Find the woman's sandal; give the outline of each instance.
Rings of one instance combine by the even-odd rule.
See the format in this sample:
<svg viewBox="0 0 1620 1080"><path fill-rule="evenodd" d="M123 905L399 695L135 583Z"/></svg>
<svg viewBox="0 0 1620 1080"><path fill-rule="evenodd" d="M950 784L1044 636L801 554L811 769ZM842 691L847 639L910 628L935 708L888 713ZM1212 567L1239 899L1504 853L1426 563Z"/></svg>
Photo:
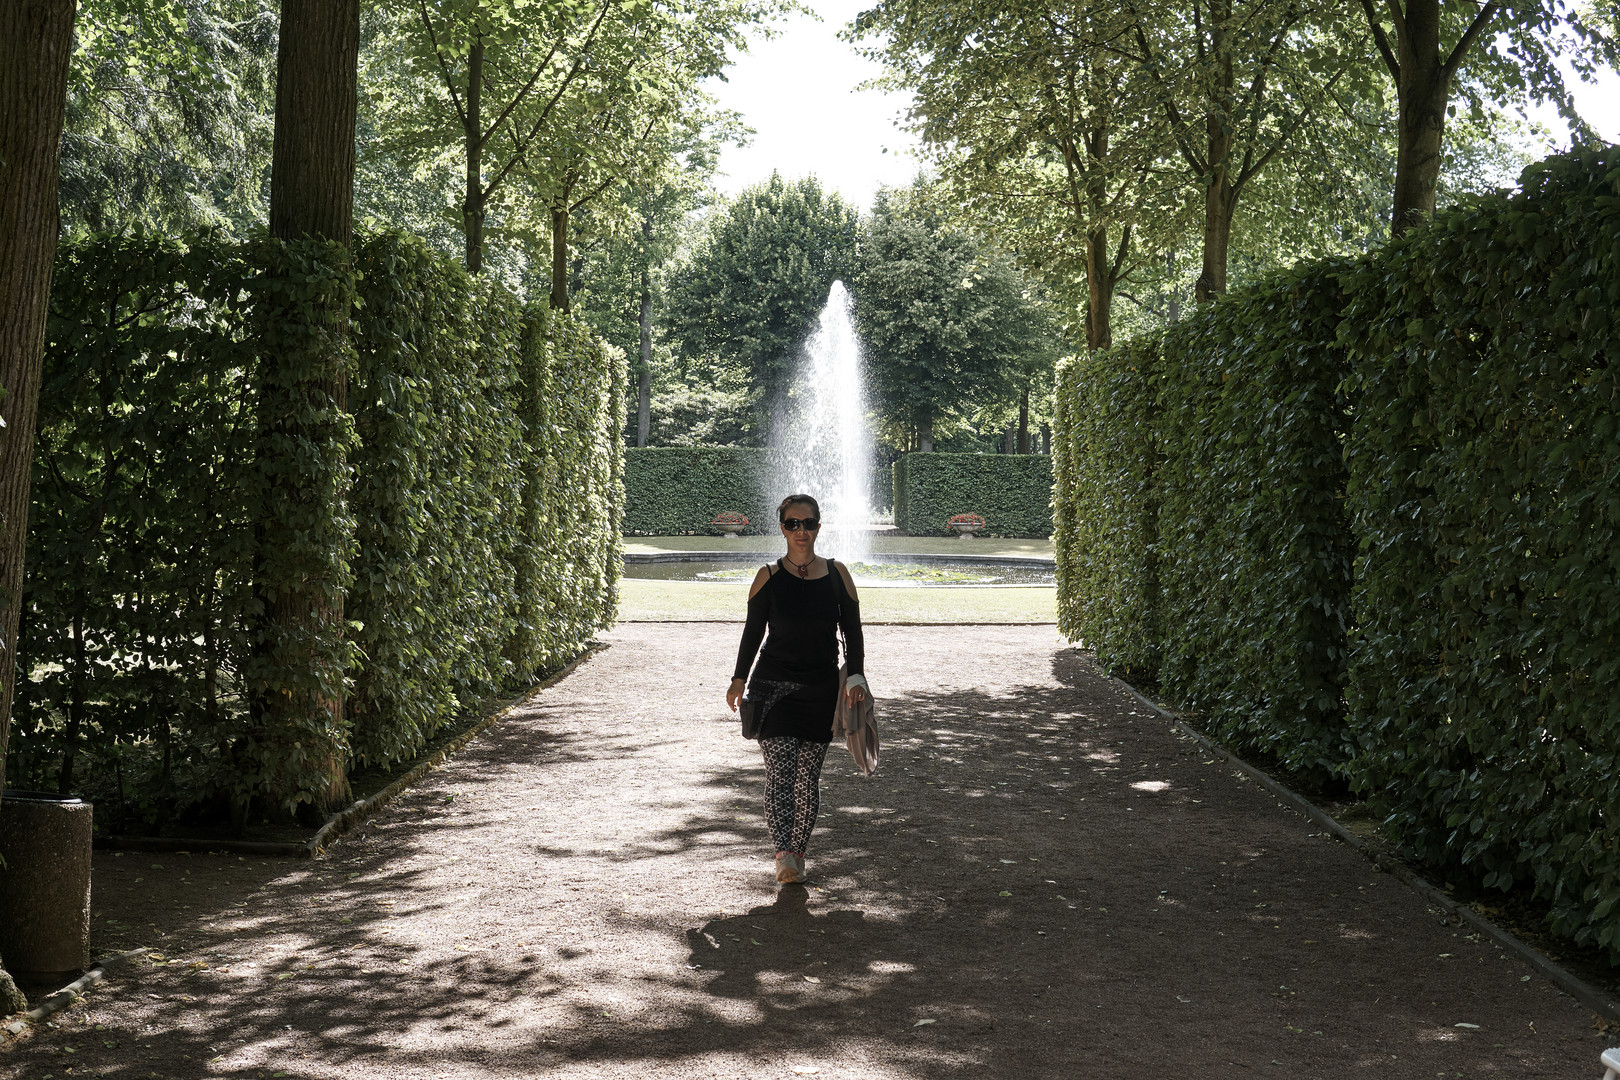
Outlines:
<svg viewBox="0 0 1620 1080"><path fill-rule="evenodd" d="M796 883L803 880L802 862L792 853L780 850L776 855L776 880L780 883Z"/></svg>

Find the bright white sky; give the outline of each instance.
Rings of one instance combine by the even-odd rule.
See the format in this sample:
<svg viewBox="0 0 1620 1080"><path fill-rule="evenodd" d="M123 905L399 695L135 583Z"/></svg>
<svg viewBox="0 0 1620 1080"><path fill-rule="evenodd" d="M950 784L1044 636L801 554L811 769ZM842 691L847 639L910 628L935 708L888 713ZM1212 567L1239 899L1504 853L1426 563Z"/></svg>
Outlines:
<svg viewBox="0 0 1620 1080"><path fill-rule="evenodd" d="M748 147L728 147L722 152L717 185L727 196L769 177L773 169L789 179L812 174L862 210L868 210L877 187L908 185L920 165L912 153L917 141L895 124L909 106L909 96L855 90L860 83L881 74L881 65L864 60L836 34L870 3L865 0L809 0L822 21L800 14L775 25L779 35L770 41L757 39L727 72L728 82L713 80L707 86L722 106L737 110L757 133Z"/></svg>
<svg viewBox="0 0 1620 1080"><path fill-rule="evenodd" d="M907 185L919 168L915 139L897 126L909 103L909 96L856 90L857 85L882 73L879 65L862 59L836 35L870 0L809 0L821 21L802 14L777 24L778 37L755 41L728 72L728 81L711 80L708 87L723 106L737 110L757 133L748 147L728 147L722 152L717 185L727 196L767 178L774 169L789 178L812 174L862 210L868 210L877 187ZM1610 72L1598 85L1576 84L1577 107L1607 140L1620 142L1620 75ZM1535 109L1530 116L1554 131L1557 144L1567 145L1567 130L1553 109ZM1542 154L1555 148L1551 146L1536 148Z"/></svg>

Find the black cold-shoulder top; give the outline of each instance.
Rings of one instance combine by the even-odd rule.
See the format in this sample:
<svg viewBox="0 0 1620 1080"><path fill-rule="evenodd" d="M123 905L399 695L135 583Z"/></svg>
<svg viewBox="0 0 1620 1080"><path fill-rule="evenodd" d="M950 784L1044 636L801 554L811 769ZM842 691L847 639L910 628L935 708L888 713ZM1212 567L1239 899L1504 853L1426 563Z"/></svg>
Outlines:
<svg viewBox="0 0 1620 1080"><path fill-rule="evenodd" d="M845 648L845 667L849 674L863 674L864 643L857 600L850 595L833 560L827 559L828 572L823 578L803 579L785 569L779 559L778 568L748 602L748 615L733 676L747 680L753 667L755 678L812 685L837 680L838 658L837 631L842 628Z"/></svg>

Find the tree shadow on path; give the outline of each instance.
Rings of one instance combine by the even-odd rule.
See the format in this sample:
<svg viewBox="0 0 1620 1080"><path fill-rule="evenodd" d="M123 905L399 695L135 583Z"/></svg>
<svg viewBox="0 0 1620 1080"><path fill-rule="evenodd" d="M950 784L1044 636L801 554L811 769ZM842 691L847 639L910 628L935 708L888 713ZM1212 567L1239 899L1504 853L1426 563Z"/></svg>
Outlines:
<svg viewBox="0 0 1620 1080"><path fill-rule="evenodd" d="M767 1077L813 1067L822 1078L1234 1076L1521 1077L1578 1075L1602 1049L1589 1017L1484 943L1440 922L1419 899L1214 760L1037 627L974 637L967 653L955 628L873 628L869 650L890 672L882 703L886 754L878 777L860 778L837 745L830 755L808 886L775 887L762 822L758 750L738 739L707 678L734 645L734 627L620 629L611 648L503 722L321 859L238 881L235 860L192 855L184 872L98 877L98 914L149 912L167 896L177 946L0 1059L0 1076L213 1077Z"/></svg>

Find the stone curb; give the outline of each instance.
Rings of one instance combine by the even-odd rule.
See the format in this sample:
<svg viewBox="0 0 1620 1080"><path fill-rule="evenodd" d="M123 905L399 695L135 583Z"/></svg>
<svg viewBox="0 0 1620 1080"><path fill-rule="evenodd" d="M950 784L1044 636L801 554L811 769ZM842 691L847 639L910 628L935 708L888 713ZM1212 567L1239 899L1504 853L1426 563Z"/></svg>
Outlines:
<svg viewBox="0 0 1620 1080"><path fill-rule="evenodd" d="M37 1023L75 1003L89 987L102 981L111 966L133 959L150 951L145 946L107 957L96 963L81 976L67 986L43 998L35 1008L23 1014L21 1018L4 1026L5 1032L13 1036L20 1034L31 1024Z"/></svg>
<svg viewBox="0 0 1620 1080"><path fill-rule="evenodd" d="M1168 720L1207 751L1235 767L1288 805L1372 862L1375 871L1388 872L1451 917L1467 924L1525 963L1561 990L1609 1021L1620 1022L1620 1004L1527 944L1499 927L1468 906L1458 902L1398 861L1380 857L1324 810L1191 727L1178 714L1152 701L1122 679L1109 677L1135 699Z"/></svg>
<svg viewBox="0 0 1620 1080"><path fill-rule="evenodd" d="M307 842L276 842L160 837L102 837L94 845L104 849L167 852L217 852L275 857L313 858L325 853L326 847L369 815L388 803L478 736L505 718L519 705L529 700L534 694L555 684L604 647L600 642L589 646L561 669L525 690L520 698L477 722L378 791L333 814Z"/></svg>

